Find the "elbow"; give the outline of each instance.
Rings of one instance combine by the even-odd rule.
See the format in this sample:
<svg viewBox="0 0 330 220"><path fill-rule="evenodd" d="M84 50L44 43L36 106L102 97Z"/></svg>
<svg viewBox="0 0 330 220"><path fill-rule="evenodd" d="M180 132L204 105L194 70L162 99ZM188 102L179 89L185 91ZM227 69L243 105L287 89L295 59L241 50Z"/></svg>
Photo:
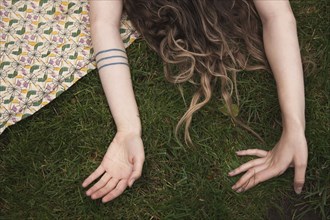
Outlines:
<svg viewBox="0 0 330 220"><path fill-rule="evenodd" d="M101 29L105 27L119 29L120 27L120 19L118 19L114 20L114 19L110 17L106 17L95 15L91 15L90 18L90 24L92 29L97 29L101 28Z"/></svg>

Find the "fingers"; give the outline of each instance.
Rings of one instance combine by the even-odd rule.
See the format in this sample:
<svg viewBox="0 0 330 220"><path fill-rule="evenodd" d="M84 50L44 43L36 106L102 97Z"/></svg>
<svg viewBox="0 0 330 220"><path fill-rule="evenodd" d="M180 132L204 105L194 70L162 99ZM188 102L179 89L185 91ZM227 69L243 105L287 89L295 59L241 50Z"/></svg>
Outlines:
<svg viewBox="0 0 330 220"><path fill-rule="evenodd" d="M92 194L91 197L93 199L98 199L104 196L114 189L117 185L119 181L119 179L113 178L111 178L102 188Z"/></svg>
<svg viewBox="0 0 330 220"><path fill-rule="evenodd" d="M253 176L254 176L258 173L266 168L266 165L259 165L261 166L254 167L249 169L235 184L232 188L232 189L238 191L236 192L241 192L246 187Z"/></svg>
<svg viewBox="0 0 330 220"><path fill-rule="evenodd" d="M122 179L117 185L115 189L114 189L105 196L103 197L102 202L105 203L110 201L116 198L124 192L127 186L127 181L126 179Z"/></svg>
<svg viewBox="0 0 330 220"><path fill-rule="evenodd" d="M229 171L229 176L234 176L246 171L253 167L259 166L260 165L265 162L265 158L260 158L258 159L252 160L244 164L230 172Z"/></svg>
<svg viewBox="0 0 330 220"><path fill-rule="evenodd" d="M102 175L105 171L101 165L89 176L89 177L85 179L82 185L84 187L86 187L91 183Z"/></svg>
<svg viewBox="0 0 330 220"><path fill-rule="evenodd" d="M145 158L136 158L133 162L133 167L132 174L130 175L128 183L129 187L133 187L132 186L135 180L141 177L143 167L144 159Z"/></svg>
<svg viewBox="0 0 330 220"><path fill-rule="evenodd" d="M244 150L238 151L235 153L239 156L251 156L266 157L268 153L267 151L258 149L247 149L249 150Z"/></svg>
<svg viewBox="0 0 330 220"><path fill-rule="evenodd" d="M98 190L106 185L109 181L111 177L108 173L105 173L99 181L85 193L87 194L85 195L89 196L91 195Z"/></svg>
<svg viewBox="0 0 330 220"><path fill-rule="evenodd" d="M279 172L275 169L273 168L269 168L263 170L258 173L257 173L250 178L246 184L242 188L237 191L242 192L243 192L248 190L262 182L263 182L274 177L278 175Z"/></svg>
<svg viewBox="0 0 330 220"><path fill-rule="evenodd" d="M300 194L304 185L305 180L305 176L307 165L305 164L298 164L300 165L295 165L294 186L294 189L297 194Z"/></svg>

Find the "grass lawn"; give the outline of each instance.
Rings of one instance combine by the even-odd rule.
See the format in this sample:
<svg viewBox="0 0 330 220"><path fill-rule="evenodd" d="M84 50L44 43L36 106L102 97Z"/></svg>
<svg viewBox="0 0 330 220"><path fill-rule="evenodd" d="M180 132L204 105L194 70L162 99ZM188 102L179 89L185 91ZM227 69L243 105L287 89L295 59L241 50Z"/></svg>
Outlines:
<svg viewBox="0 0 330 220"><path fill-rule="evenodd" d="M292 188L293 178L293 169L289 170L282 176L262 184L243 194L232 192L231 187L237 178L227 178L227 172L247 159L236 158L234 151L254 147L270 150L276 144L281 134L280 112L277 99L275 81L270 73L243 73L238 76L241 104L240 117L264 138L267 144L264 145L246 131L234 125L229 118L220 112L221 103L220 92L216 93L210 103L194 116L191 132L195 147L188 147L177 142L173 134L174 127L187 108L177 86L166 82L163 75L161 61L146 45L142 40L135 43L128 49L132 72L132 78L143 126L143 135L146 157L142 178L137 181L133 187L111 203L103 204L99 201L93 201L86 197L81 186L83 179L98 166L115 133L115 125L109 112L105 97L96 71L89 74L57 99L34 115L7 129L0 137L1 158L0 163L0 219L164 219L330 219L330 180L329 173L330 167L329 94L330 90L329 75L329 0L305 1L291 1L297 19L299 35L303 55L316 64L315 71L308 65L305 78L306 90L306 134L309 146L309 163L305 188L300 196L295 195ZM189 85L183 85L184 98L188 104L194 88Z"/></svg>

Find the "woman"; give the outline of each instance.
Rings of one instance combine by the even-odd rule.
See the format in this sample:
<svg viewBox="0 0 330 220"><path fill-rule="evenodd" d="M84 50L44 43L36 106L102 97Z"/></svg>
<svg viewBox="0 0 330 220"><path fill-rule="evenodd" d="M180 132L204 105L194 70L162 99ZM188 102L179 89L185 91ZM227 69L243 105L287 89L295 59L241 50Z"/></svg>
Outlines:
<svg viewBox="0 0 330 220"><path fill-rule="evenodd" d="M235 77L238 70L271 69L276 81L281 109L283 130L281 138L271 151L252 149L236 152L240 156L251 155L260 157L244 164L227 174L233 176L244 173L232 188L237 192L243 192L266 180L282 174L289 167L295 167L294 184L295 193L301 193L304 184L308 153L305 136L304 89L303 74L295 20L288 0L274 1L256 1L182 0L128 0L104 1L90 0L90 16L93 45L100 76L110 109L117 127L117 132L101 164L83 183L84 188L100 177L102 178L85 193L93 199L101 198L104 203L117 197L141 175L144 159L143 143L141 139L141 124L132 86L127 58L119 33L119 25L123 6L135 27L165 62L165 74L170 81L177 83L188 81L197 84L200 88L193 97L190 108L179 122L179 126L185 122L185 141L191 142L188 130L191 120L192 114L206 104L211 97L213 84L220 79L223 98L230 113L239 124L232 113L231 88L235 87ZM172 63L178 65L182 71L175 77L170 71ZM262 25L263 41L258 31L260 19ZM232 73L232 81L230 77L226 73Z"/></svg>

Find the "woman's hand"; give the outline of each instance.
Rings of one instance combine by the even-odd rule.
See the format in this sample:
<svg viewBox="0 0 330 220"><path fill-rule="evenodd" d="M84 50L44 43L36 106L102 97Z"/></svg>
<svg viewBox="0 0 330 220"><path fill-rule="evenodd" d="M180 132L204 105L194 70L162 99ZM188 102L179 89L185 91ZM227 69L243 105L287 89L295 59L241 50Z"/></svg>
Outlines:
<svg viewBox="0 0 330 220"><path fill-rule="evenodd" d="M306 140L304 134L298 134L300 135L286 133L284 132L280 140L272 150L268 152L263 150L255 149L244 150L236 152L238 156L257 156L260 158L249 161L229 173L229 176L235 176L241 173L246 172L235 184L235 185L231 188L237 192L243 192L255 186L260 183L284 173L288 167L294 167L295 171L294 182L294 189L297 194L301 193L305 180L305 175L307 164L308 152Z"/></svg>
<svg viewBox="0 0 330 220"><path fill-rule="evenodd" d="M133 134L117 133L109 147L100 165L83 183L83 187L86 187L98 178L101 177L97 183L96 183L86 192L87 196L91 196L92 199L97 199L102 198L103 203L109 202L123 193L127 186L131 187L135 181L141 176L144 160L144 149L142 140L140 136Z"/></svg>

